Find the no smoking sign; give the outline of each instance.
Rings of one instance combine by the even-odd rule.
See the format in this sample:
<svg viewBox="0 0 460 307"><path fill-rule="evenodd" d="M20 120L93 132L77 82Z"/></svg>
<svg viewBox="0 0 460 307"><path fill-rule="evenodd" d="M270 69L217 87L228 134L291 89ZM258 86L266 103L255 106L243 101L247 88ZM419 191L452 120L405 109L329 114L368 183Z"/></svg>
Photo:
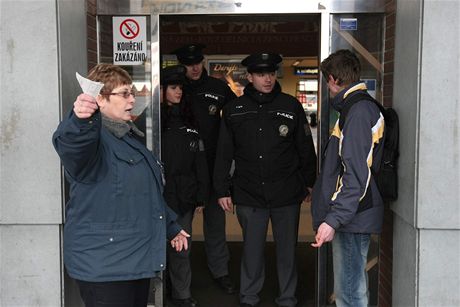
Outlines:
<svg viewBox="0 0 460 307"><path fill-rule="evenodd" d="M127 19L123 21L122 21L119 28L120 33L124 38L129 39L133 39L137 37L139 33L140 30L139 25L134 19Z"/></svg>
<svg viewBox="0 0 460 307"><path fill-rule="evenodd" d="M120 17L118 16L113 18L113 63L120 65L142 65L147 59L146 23L146 16L138 16Z"/></svg>

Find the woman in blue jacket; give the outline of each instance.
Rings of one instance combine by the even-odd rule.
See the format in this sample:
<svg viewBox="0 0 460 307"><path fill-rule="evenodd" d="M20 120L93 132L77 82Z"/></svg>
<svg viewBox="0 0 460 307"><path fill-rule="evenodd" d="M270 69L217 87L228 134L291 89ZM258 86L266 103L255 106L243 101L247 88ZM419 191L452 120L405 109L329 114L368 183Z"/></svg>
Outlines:
<svg viewBox="0 0 460 307"><path fill-rule="evenodd" d="M86 306L147 306L149 280L165 268L166 260L166 240L171 238L171 245L178 251L188 248L187 235L175 221L176 216L172 210L167 207L162 195L163 190L161 165L148 149L135 138L135 134L142 134L131 121L131 111L135 102L135 95L131 87L132 81L128 73L119 67L109 64L99 64L90 71L88 79L103 83L104 86L96 98L86 94L80 94L73 105L73 109L59 125L53 136L53 144L62 161L66 177L70 184L70 198L66 206L66 218L64 228L64 261L68 274L78 282L82 298Z"/></svg>
<svg viewBox="0 0 460 307"><path fill-rule="evenodd" d="M194 127L193 113L189 110L189 104L183 100L182 86L185 80L185 67L180 65L163 68L161 74L162 96L161 112L162 140L162 161L164 161L166 182L164 192L164 196L169 207L173 209L178 216L177 222L190 234L192 233L192 222L195 211L201 212L206 201L209 197L209 175L203 143ZM194 307L198 303L192 298L190 289L192 276L190 260L190 249L178 252L169 247L168 254L168 268L171 285L171 295L175 306L188 307Z"/></svg>

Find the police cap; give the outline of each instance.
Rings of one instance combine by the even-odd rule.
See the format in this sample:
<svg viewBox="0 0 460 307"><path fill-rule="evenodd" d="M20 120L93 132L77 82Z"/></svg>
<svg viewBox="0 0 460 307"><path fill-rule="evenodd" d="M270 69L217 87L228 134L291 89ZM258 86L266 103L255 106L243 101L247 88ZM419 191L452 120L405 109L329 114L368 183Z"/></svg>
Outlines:
<svg viewBox="0 0 460 307"><path fill-rule="evenodd" d="M185 76L186 68L182 65L172 65L174 66L169 66L162 69L160 76L160 79L161 85L176 84L183 84L185 81Z"/></svg>
<svg viewBox="0 0 460 307"><path fill-rule="evenodd" d="M273 72L278 69L278 65L282 60L281 55L274 53L258 53L256 54L252 54L242 60L241 64L247 67L247 71L250 73L257 72Z"/></svg>
<svg viewBox="0 0 460 307"><path fill-rule="evenodd" d="M177 58L180 63L186 65L190 65L200 63L204 58L202 51L203 48L205 48L205 45L201 44L190 44L183 46L173 51Z"/></svg>

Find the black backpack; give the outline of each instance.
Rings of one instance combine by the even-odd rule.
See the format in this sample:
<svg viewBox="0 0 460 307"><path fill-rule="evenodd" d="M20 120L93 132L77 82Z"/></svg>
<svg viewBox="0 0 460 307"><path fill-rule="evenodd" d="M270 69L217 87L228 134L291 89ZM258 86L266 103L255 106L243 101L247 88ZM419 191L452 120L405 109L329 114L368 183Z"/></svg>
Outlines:
<svg viewBox="0 0 460 307"><path fill-rule="evenodd" d="M399 120L396 112L392 107L385 108L365 91L360 91L344 100L344 108L341 110L339 120L339 127L342 131L346 116L351 107L357 102L364 100L375 103L379 108L384 117L385 122L384 137L384 145L382 158L379 171L377 172L372 171L375 180L380 193L385 202L396 200L398 195L397 172L397 163L399 155Z"/></svg>

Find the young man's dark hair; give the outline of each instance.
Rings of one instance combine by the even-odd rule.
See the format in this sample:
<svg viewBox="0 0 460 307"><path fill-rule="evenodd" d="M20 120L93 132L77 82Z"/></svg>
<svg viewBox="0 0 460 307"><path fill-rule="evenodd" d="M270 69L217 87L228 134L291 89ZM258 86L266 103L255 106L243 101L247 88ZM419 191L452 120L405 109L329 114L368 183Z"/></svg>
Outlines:
<svg viewBox="0 0 460 307"><path fill-rule="evenodd" d="M333 78L338 80L338 85L347 85L360 80L361 67L360 62L358 58L354 53L346 49L342 49L332 54L321 63L320 68L322 73L324 77L328 80L331 74Z"/></svg>

